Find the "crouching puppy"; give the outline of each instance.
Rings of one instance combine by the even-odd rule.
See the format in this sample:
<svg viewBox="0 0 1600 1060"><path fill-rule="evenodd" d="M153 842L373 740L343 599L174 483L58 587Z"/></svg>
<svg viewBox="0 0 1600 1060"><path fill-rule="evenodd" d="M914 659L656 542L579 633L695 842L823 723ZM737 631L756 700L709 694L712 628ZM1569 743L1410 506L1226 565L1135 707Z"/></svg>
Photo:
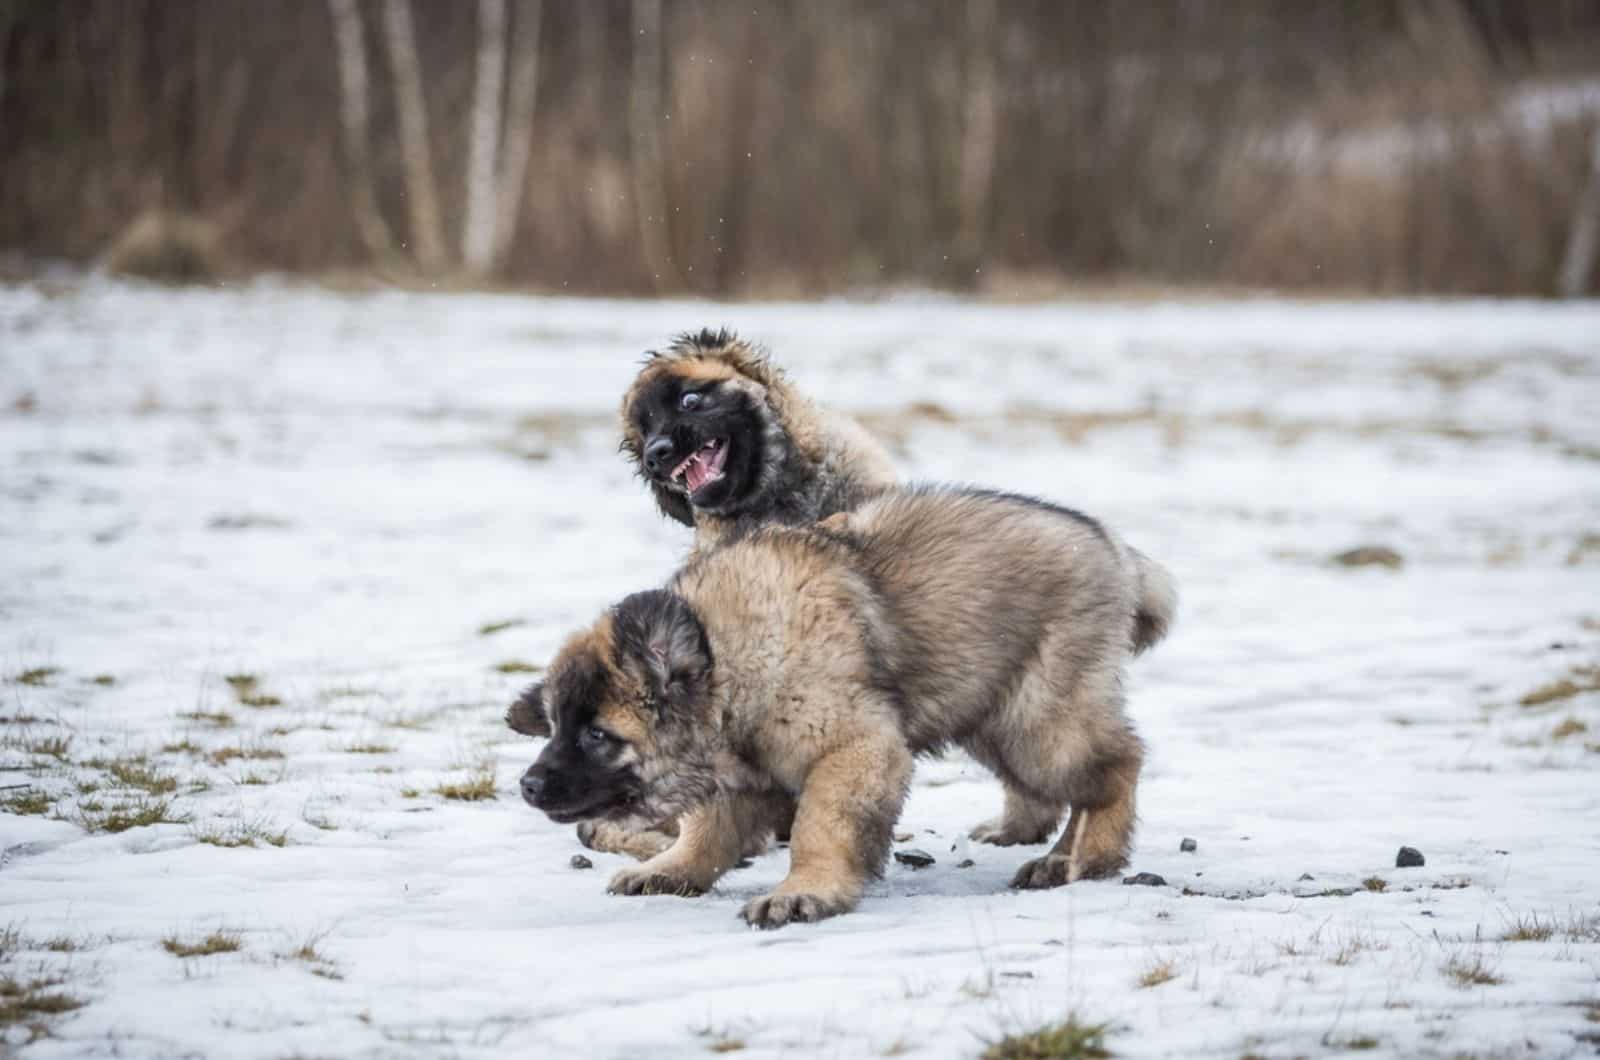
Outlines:
<svg viewBox="0 0 1600 1060"><path fill-rule="evenodd" d="M1006 812L974 833L991 842L1037 842L1051 835L1070 804L1072 816L1051 851L1022 865L1012 886L1038 888L1113 874L1127 863L1143 747L1123 713L1121 678L1126 659L1165 635L1176 600L1168 574L1087 516L1032 499L968 489L894 489L816 527L762 528L694 559L665 589L631 595L561 648L542 693L553 736L521 782L525 800L559 822L623 817L678 818L678 838L663 852L612 877L615 894L700 894L737 863L750 835L793 807L790 873L778 888L743 907L745 921L764 928L848 912L883 866L918 754L957 744L1000 776Z"/></svg>

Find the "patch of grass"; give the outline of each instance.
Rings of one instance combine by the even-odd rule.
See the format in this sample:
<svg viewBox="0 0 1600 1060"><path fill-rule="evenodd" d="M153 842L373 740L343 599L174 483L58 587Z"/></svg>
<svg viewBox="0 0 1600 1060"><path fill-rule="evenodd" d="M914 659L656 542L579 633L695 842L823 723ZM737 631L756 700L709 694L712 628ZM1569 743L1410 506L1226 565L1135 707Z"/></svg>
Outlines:
<svg viewBox="0 0 1600 1060"><path fill-rule="evenodd" d="M73 736L65 734L47 736L33 737L24 737L20 742L21 748L32 755L49 757L66 762Z"/></svg>
<svg viewBox="0 0 1600 1060"><path fill-rule="evenodd" d="M1525 694L1518 701L1523 707L1536 707L1572 698L1586 691L1592 690L1594 684L1590 682L1580 683L1569 678L1562 678L1540 686Z"/></svg>
<svg viewBox="0 0 1600 1060"><path fill-rule="evenodd" d="M506 630L523 626L527 624L525 619L509 619L482 624L476 632L481 636L490 636Z"/></svg>
<svg viewBox="0 0 1600 1060"><path fill-rule="evenodd" d="M203 937L191 942L185 941L174 935L164 938L161 944L163 949L174 956L184 959L198 957L237 952L242 948L242 938L238 932L218 929Z"/></svg>
<svg viewBox="0 0 1600 1060"><path fill-rule="evenodd" d="M173 814L171 799L146 797L104 808L99 802L79 803L77 822L89 832L117 834L131 829L165 823L180 824L189 822L187 815Z"/></svg>
<svg viewBox="0 0 1600 1060"><path fill-rule="evenodd" d="M466 777L457 781L446 781L435 787L433 792L447 799L463 801L480 801L496 799L495 776L493 766L486 764L475 769Z"/></svg>
<svg viewBox="0 0 1600 1060"><path fill-rule="evenodd" d="M34 1038L43 1036L47 1029L47 1019L81 1008L85 1002L57 989L66 981L61 976L43 975L31 978L21 978L8 974L0 974L0 1028L26 1027Z"/></svg>
<svg viewBox="0 0 1600 1060"><path fill-rule="evenodd" d="M1168 982L1177 977L1177 970L1176 963L1170 959L1156 959L1140 974L1137 980L1138 985L1143 988L1152 988Z"/></svg>
<svg viewBox="0 0 1600 1060"><path fill-rule="evenodd" d="M226 849L241 848L255 848L259 844L281 848L287 844L287 831L273 827L265 818L249 818L240 817L226 820L213 820L204 824L191 827L191 834L197 842Z"/></svg>
<svg viewBox="0 0 1600 1060"><path fill-rule="evenodd" d="M356 743L344 748L347 753L358 754L392 754L397 748L393 745L378 742Z"/></svg>
<svg viewBox="0 0 1600 1060"><path fill-rule="evenodd" d="M252 761L279 760L285 758L284 753L276 749L264 747L247 747L236 745L230 745L210 752L208 759L213 765L222 766L236 760Z"/></svg>
<svg viewBox="0 0 1600 1060"><path fill-rule="evenodd" d="M734 1034L730 1027L717 1027L709 1025L692 1029L692 1034L705 1041L707 1050L713 1053L722 1054L743 1051L747 1046L746 1040Z"/></svg>
<svg viewBox="0 0 1600 1060"><path fill-rule="evenodd" d="M13 814L24 816L43 816L49 813L53 805L53 801L47 793L40 788L26 787L15 790L0 792L0 809Z"/></svg>
<svg viewBox="0 0 1600 1060"><path fill-rule="evenodd" d="M236 694L248 694L254 691L259 685L259 677L251 673L236 673L224 676L224 681L233 689Z"/></svg>
<svg viewBox="0 0 1600 1060"><path fill-rule="evenodd" d="M1362 881L1362 885L1364 889L1370 892L1381 893L1385 891L1387 887L1387 881L1382 878L1374 876L1367 878Z"/></svg>
<svg viewBox="0 0 1600 1060"><path fill-rule="evenodd" d="M1525 918L1520 916L1499 936L1502 941L1546 941L1555 935L1556 925L1554 920L1541 920L1536 913Z"/></svg>
<svg viewBox="0 0 1600 1060"><path fill-rule="evenodd" d="M1377 1049L1380 1044L1378 1039L1369 1035L1364 1035L1348 1038L1335 1038L1330 1035L1325 1035L1321 1041L1322 1046L1337 1050L1355 1052Z"/></svg>
<svg viewBox="0 0 1600 1060"><path fill-rule="evenodd" d="M235 723L234 715L221 711L205 711L198 710L180 713L178 717L184 720L207 724L220 728L232 727Z"/></svg>
<svg viewBox="0 0 1600 1060"><path fill-rule="evenodd" d="M103 687L109 687L115 685L117 680L113 675L107 674L97 674L89 679L92 684Z"/></svg>
<svg viewBox="0 0 1600 1060"><path fill-rule="evenodd" d="M141 756L111 762L106 772L120 787L137 789L152 795L169 794L177 789L176 777L151 768Z"/></svg>
<svg viewBox="0 0 1600 1060"><path fill-rule="evenodd" d="M407 786L400 789L400 794L402 798L409 799L413 799L417 798L421 795L421 791L415 787Z"/></svg>
<svg viewBox="0 0 1600 1060"><path fill-rule="evenodd" d="M309 936L295 948L280 955L285 960L297 961L306 964L311 973L330 980L340 980L344 977L338 971L333 961L321 952L318 946L325 936L322 932Z"/></svg>
<svg viewBox="0 0 1600 1060"><path fill-rule="evenodd" d="M491 667L494 671L503 674L532 674L542 672L542 666L514 659L501 662Z"/></svg>
<svg viewBox="0 0 1600 1060"><path fill-rule="evenodd" d="M1441 969L1444 975L1462 987L1500 985L1504 980L1484 959L1481 953L1452 955L1444 964Z"/></svg>
<svg viewBox="0 0 1600 1060"><path fill-rule="evenodd" d="M279 782L283 777L282 773L275 776L253 771L249 771L239 777L237 783L242 786L266 786Z"/></svg>
<svg viewBox="0 0 1600 1060"><path fill-rule="evenodd" d="M1552 740L1559 741L1587 732L1589 727L1583 722L1575 717L1569 716L1556 726L1551 735Z"/></svg>
<svg viewBox="0 0 1600 1060"><path fill-rule="evenodd" d="M281 706L283 701L280 697L268 694L250 694L252 695L239 696L238 700L242 705L259 709L266 709Z"/></svg>
<svg viewBox="0 0 1600 1060"><path fill-rule="evenodd" d="M14 715L0 716L0 724L24 726L29 726L41 723L46 719L36 715L18 713Z"/></svg>
<svg viewBox="0 0 1600 1060"><path fill-rule="evenodd" d="M13 683L34 687L41 687L47 685L50 679L62 671L57 667L47 666L27 669L16 674L12 679Z"/></svg>
<svg viewBox="0 0 1600 1060"><path fill-rule="evenodd" d="M230 675L225 675L224 679L232 689L238 702L243 705L258 708L267 708L279 706L283 703L279 697L261 692L259 676L249 673L238 673Z"/></svg>
<svg viewBox="0 0 1600 1060"><path fill-rule="evenodd" d="M989 1044L981 1055L981 1060L1086 1060L1090 1058L1105 1058L1113 1055L1105 1045L1105 1037L1110 1025L1081 1022L1075 1015L1064 1021L1046 1025L1035 1030L1012 1034Z"/></svg>
<svg viewBox="0 0 1600 1060"><path fill-rule="evenodd" d="M364 698L381 696L382 692L376 688L346 684L328 687L319 693L319 698L325 702L328 702L344 698Z"/></svg>
<svg viewBox="0 0 1600 1060"><path fill-rule="evenodd" d="M1353 933L1337 941L1337 947L1330 958L1331 963L1340 967L1352 964L1361 953L1387 949L1387 945L1372 937Z"/></svg>
<svg viewBox="0 0 1600 1060"><path fill-rule="evenodd" d="M171 754L184 753L195 755L201 755L205 749L186 736L183 740L165 744L161 748L162 752Z"/></svg>

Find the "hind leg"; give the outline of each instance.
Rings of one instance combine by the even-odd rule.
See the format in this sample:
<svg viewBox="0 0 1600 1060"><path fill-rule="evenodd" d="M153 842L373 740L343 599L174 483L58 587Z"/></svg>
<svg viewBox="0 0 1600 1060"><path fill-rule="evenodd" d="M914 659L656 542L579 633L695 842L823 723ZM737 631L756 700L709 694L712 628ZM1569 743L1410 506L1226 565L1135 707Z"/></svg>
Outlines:
<svg viewBox="0 0 1600 1060"><path fill-rule="evenodd" d="M1012 887L1031 889L1054 887L1079 880L1111 877L1125 867L1130 857L1135 820L1135 793L1142 753L1130 731L1131 748L1118 748L1078 768L1073 779L1072 808L1065 831L1048 854L1025 863L1013 878Z"/></svg>
<svg viewBox="0 0 1600 1060"><path fill-rule="evenodd" d="M1030 845L1045 842L1054 832L1062 815L1064 803L1039 801L1012 783L1005 783L1005 801L1003 815L980 824L973 828L969 835L975 841L1001 846L1024 844Z"/></svg>

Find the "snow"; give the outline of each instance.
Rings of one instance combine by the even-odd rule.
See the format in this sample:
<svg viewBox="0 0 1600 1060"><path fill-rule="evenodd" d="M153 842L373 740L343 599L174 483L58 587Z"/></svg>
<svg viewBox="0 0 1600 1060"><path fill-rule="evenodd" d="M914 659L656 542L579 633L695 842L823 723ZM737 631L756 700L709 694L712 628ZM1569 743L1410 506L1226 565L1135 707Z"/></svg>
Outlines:
<svg viewBox="0 0 1600 1060"><path fill-rule="evenodd" d="M1590 686L1600 657L1600 305L1484 302L973 305L955 301L776 305L559 300L483 295L336 294L269 281L234 290L163 290L91 280L0 290L0 782L46 791L60 817L0 815L0 918L19 938L0 975L56 974L86 1006L9 1040L25 1056L698 1056L743 1042L742 1056L976 1056L986 1040L1074 1013L1113 1025L1107 1045L1123 1056L1325 1055L1370 1042L1372 1056L1590 1056L1600 1027L1600 692L1524 708L1521 696L1563 677ZM1005 885L1027 852L965 843L963 832L999 807L999 786L965 758L924 762L899 829L938 861L923 871L894 863L855 914L766 934L744 928L737 909L783 876L786 853L769 853L701 899L606 897L614 855L575 871L576 839L517 800L514 781L538 750L498 720L527 675L497 673L496 663L546 660L564 634L617 597L665 578L689 541L656 515L616 451L611 416L642 350L701 325L728 325L768 344L808 392L862 416L894 445L908 477L974 481L1036 492L1101 516L1177 574L1183 602L1173 637L1131 668L1130 709L1149 747L1134 871L1161 873L1169 887L1097 882L1020 895ZM140 754L179 780L169 823L90 835L77 822L82 802L125 800L90 761ZM432 792L490 761L499 798L465 803ZM1363 543L1399 549L1402 569L1334 567L1327 557ZM236 931L237 952L178 959L161 942ZM198 838L246 825L286 842L224 849ZM281 705L247 707L222 678L245 672ZM284 756L226 761L169 747L186 739L206 753L229 747ZM1556 929L1543 942L1502 939L1533 916ZM1449 964L1487 968L1498 984L1459 984ZM1423 850L1425 868L1394 868L1402 843ZM65 763L39 751L39 739L66 734ZM1175 977L1152 987L1138 979L1165 962ZM64 934L80 948L57 954L41 942ZM229 713L231 729L182 715ZM322 962L291 956L313 938Z"/></svg>

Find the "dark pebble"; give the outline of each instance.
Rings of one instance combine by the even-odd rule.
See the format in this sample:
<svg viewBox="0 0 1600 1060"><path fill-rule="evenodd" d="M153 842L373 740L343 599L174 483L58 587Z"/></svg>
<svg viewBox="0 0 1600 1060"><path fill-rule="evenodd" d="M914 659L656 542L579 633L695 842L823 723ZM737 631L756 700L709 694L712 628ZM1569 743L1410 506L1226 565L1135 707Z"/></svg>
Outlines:
<svg viewBox="0 0 1600 1060"><path fill-rule="evenodd" d="M1314 881L1315 877L1309 873L1303 873L1298 877L1298 881Z"/></svg>
<svg viewBox="0 0 1600 1060"><path fill-rule="evenodd" d="M1414 848L1407 846L1402 846L1397 853L1396 867L1403 868L1424 866L1425 860L1421 852Z"/></svg>
<svg viewBox="0 0 1600 1060"><path fill-rule="evenodd" d="M968 858L959 862L956 867L964 869L974 867L975 863L973 859Z"/></svg>
<svg viewBox="0 0 1600 1060"><path fill-rule="evenodd" d="M1186 852L1191 853L1197 851L1197 842L1194 838L1185 837L1180 842L1180 852Z"/></svg>
<svg viewBox="0 0 1600 1060"><path fill-rule="evenodd" d="M1337 565L1347 567L1379 566L1391 569L1399 569L1403 564L1403 558L1397 550L1381 545L1367 545L1350 549L1332 556L1332 562Z"/></svg>
<svg viewBox="0 0 1600 1060"><path fill-rule="evenodd" d="M895 860L914 869L922 869L935 864L935 858L924 851L913 849L902 851L895 851L894 856Z"/></svg>
<svg viewBox="0 0 1600 1060"><path fill-rule="evenodd" d="M1148 872L1142 872L1126 877L1122 881L1124 885L1151 886L1167 886L1167 881L1160 875Z"/></svg>
<svg viewBox="0 0 1600 1060"><path fill-rule="evenodd" d="M581 870L589 869L593 868L593 862L587 857L580 854L572 856L569 863L571 868Z"/></svg>

